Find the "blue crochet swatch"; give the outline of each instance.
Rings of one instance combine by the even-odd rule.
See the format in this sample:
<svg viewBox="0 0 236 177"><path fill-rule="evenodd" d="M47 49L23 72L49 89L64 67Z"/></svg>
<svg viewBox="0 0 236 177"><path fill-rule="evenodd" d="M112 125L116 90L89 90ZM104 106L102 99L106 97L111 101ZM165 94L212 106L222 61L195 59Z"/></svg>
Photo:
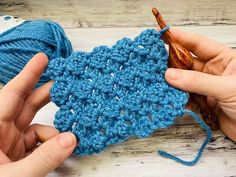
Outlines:
<svg viewBox="0 0 236 177"><path fill-rule="evenodd" d="M173 159L186 165L194 165L199 159L204 148L211 137L211 130L198 118L196 114L188 110L185 110L185 106L188 101L188 94L169 85L165 82L164 74L167 68L168 54L162 41L161 36L164 31L158 32L152 28L144 31L133 40L126 38L120 40L110 48L106 46L101 46L94 48L92 52L88 53L84 52L75 52L68 59L61 58L53 59L49 63L46 73L54 82L50 92L52 101L60 108L56 114L54 124L61 132L70 131L76 135L80 143L73 153L83 155L100 152L108 146L114 144L122 142L133 136L141 138L149 136L157 129L168 127L173 124L176 117L180 117L187 113L191 115L208 133L207 138L200 149L195 159L191 161L185 161L163 151L159 151L159 154L165 157Z"/></svg>

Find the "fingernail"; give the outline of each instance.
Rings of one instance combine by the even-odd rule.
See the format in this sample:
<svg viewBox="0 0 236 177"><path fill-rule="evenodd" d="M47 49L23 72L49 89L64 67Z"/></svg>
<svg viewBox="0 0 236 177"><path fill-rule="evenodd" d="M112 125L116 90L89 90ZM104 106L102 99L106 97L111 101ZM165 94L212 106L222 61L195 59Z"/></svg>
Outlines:
<svg viewBox="0 0 236 177"><path fill-rule="evenodd" d="M168 69L167 69L166 73L166 77L173 80L179 79L181 75L181 71L178 69L170 68Z"/></svg>
<svg viewBox="0 0 236 177"><path fill-rule="evenodd" d="M60 134L58 140L60 144L63 148L69 148L76 143L75 136L71 133L65 132L67 133L64 133Z"/></svg>

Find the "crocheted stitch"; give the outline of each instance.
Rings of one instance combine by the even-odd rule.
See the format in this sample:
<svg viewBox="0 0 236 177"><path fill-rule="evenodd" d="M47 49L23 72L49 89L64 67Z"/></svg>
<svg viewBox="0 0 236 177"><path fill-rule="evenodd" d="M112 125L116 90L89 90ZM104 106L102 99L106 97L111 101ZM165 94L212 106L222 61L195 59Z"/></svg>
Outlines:
<svg viewBox="0 0 236 177"><path fill-rule="evenodd" d="M68 59L58 58L50 61L46 73L54 82L50 92L52 101L61 108L56 114L54 124L61 132L70 131L76 135L80 143L73 153L83 155L100 152L109 145L123 142L132 136L136 136L140 138L150 136L154 130L167 127L173 124L175 118L183 116L186 111L184 108L188 100L188 94L184 92L172 87L165 81L164 74L167 68L168 55L161 37L163 31L159 32L150 29L143 32L133 40L126 38L120 40L110 48L106 46L95 47L92 52L88 53L84 52L79 52L73 53ZM170 157L170 154L161 151L160 154L167 157L172 158L187 165L193 165L198 159L188 164L184 161L175 157ZM202 151L206 144L201 147ZM201 152L197 155L200 156Z"/></svg>

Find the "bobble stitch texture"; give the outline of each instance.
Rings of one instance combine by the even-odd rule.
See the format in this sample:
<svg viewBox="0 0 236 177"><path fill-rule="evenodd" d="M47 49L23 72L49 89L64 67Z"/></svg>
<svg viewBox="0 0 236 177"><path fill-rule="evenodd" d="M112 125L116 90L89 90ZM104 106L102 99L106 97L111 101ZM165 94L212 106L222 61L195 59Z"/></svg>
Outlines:
<svg viewBox="0 0 236 177"><path fill-rule="evenodd" d="M161 39L161 33L153 29L149 29L144 31L133 40L126 38L120 40L110 48L106 46L101 46L94 48L92 52L88 53L84 52L75 52L68 59L58 58L50 61L46 73L54 82L50 92L52 101L60 108L56 114L54 124L61 132L70 131L74 133L79 140L79 145L74 152L76 154L85 155L99 152L111 144L121 143L131 137L136 136L140 138L150 136L155 130L172 125L176 117L181 117L185 112L185 106L188 100L188 93L179 90L168 85L164 78L164 74L167 68L168 54L165 48L164 43Z"/></svg>

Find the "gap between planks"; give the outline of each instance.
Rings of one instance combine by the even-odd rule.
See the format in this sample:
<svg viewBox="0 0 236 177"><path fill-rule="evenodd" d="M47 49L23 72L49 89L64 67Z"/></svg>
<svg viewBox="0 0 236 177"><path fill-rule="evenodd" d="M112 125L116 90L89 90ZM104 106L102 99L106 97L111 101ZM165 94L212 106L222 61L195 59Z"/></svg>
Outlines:
<svg viewBox="0 0 236 177"><path fill-rule="evenodd" d="M190 0L176 0L172 1L162 0L116 0L78 0L42 0L38 1L32 0L0 0L0 12L4 14L14 15L18 15L26 19L50 19L58 22L66 27L128 27L137 26L135 27L146 26L155 26L155 20L151 12L152 7L157 7L169 25L229 25L236 24L236 0L200 0L196 1Z"/></svg>

